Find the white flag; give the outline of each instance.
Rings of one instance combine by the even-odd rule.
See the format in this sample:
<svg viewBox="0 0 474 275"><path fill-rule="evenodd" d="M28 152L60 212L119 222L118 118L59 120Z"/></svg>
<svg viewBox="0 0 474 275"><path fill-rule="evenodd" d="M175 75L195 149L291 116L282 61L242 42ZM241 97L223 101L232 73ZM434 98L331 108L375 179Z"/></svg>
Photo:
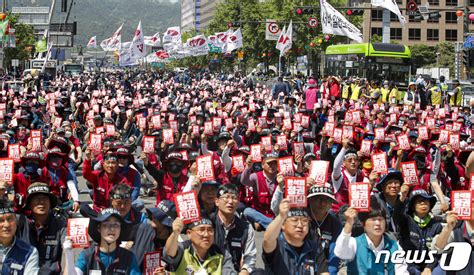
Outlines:
<svg viewBox="0 0 474 275"><path fill-rule="evenodd" d="M356 41L361 43L363 41L362 34L359 29L347 20L340 12L335 9L328 3L324 0L320 0L322 32L325 34L331 34L345 36Z"/></svg>
<svg viewBox="0 0 474 275"><path fill-rule="evenodd" d="M113 35L113 36L102 41L100 45L104 51L110 51L119 50L121 46L121 33L123 25L124 24L122 24Z"/></svg>
<svg viewBox="0 0 474 275"><path fill-rule="evenodd" d="M283 43L281 47L280 54L280 56L283 56L286 52L290 50L292 46L292 20L290 20L290 23L286 31Z"/></svg>
<svg viewBox="0 0 474 275"><path fill-rule="evenodd" d="M140 21L136 30L135 33L132 43L130 47L132 59L137 60L142 58L146 56L146 46L144 41L144 37L141 24L141 21Z"/></svg>
<svg viewBox="0 0 474 275"><path fill-rule="evenodd" d="M226 52L227 40L227 38L233 34L233 30L232 29L228 29L226 32L222 32L216 33L215 34L217 38L216 43L217 41L217 45L221 48L222 52Z"/></svg>
<svg viewBox="0 0 474 275"><path fill-rule="evenodd" d="M180 27L169 27L165 33L163 35L163 43L182 43Z"/></svg>
<svg viewBox="0 0 474 275"><path fill-rule="evenodd" d="M231 53L234 50L243 47L243 39L242 35L241 30L239 27L233 34L227 37L226 46L226 51L227 53Z"/></svg>
<svg viewBox="0 0 474 275"><path fill-rule="evenodd" d="M43 73L45 71L46 65L48 61L51 57L52 51L52 43L50 44L48 43L47 53L42 66L41 72Z"/></svg>
<svg viewBox="0 0 474 275"><path fill-rule="evenodd" d="M159 33L157 33L152 36L144 36L145 45L149 46L156 47L160 46L161 43Z"/></svg>
<svg viewBox="0 0 474 275"><path fill-rule="evenodd" d="M193 56L207 55L209 51L209 46L207 42L207 38L203 35L202 34L188 39L185 46L185 50L189 50Z"/></svg>
<svg viewBox="0 0 474 275"><path fill-rule="evenodd" d="M394 13L398 18L402 26L406 23L406 19L405 18L401 13L397 3L396 0L371 0L371 2L372 6L377 7L381 7L386 9Z"/></svg>
<svg viewBox="0 0 474 275"><path fill-rule="evenodd" d="M283 47L284 43L283 43L285 38L286 32L286 26L284 26L277 41L276 48L277 49L281 51Z"/></svg>
<svg viewBox="0 0 474 275"><path fill-rule="evenodd" d="M97 47L96 36L92 36L94 37L91 37L87 45L87 48L95 48Z"/></svg>

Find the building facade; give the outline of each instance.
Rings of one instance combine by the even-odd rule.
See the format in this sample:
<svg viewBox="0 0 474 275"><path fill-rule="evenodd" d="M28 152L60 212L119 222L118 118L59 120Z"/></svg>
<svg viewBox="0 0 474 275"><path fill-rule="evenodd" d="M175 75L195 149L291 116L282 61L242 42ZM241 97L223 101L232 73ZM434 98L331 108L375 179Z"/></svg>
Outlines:
<svg viewBox="0 0 474 275"><path fill-rule="evenodd" d="M223 0L182 0L181 15L181 27L183 31L195 30L199 32L206 30L213 18L216 11L217 5Z"/></svg>
<svg viewBox="0 0 474 275"><path fill-rule="evenodd" d="M413 16L408 16L406 10L407 0L397 0L399 7L407 22L404 26L400 25L398 17L391 12L390 25L390 40L407 45L422 44L432 46L444 41L455 42L464 40L464 16L460 17L456 15L456 10L462 10L463 1L467 1L466 4L470 7L472 12L474 12L474 0L444 0L415 0L418 6L424 6L428 3L430 12L434 12L439 11L441 17L437 19L418 20ZM369 41L372 35L377 35L382 36L382 23L383 9L375 9L366 10L364 14L363 33L363 37L365 42ZM470 31L474 29L474 25L470 22L469 27Z"/></svg>

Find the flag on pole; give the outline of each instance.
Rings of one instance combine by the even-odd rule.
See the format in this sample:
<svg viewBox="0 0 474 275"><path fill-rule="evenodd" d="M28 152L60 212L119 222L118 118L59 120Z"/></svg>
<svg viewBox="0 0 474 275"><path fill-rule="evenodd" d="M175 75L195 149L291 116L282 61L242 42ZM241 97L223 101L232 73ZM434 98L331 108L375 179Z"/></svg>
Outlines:
<svg viewBox="0 0 474 275"><path fill-rule="evenodd" d="M146 47L144 39L144 37L142 29L141 21L140 21L134 35L130 48L130 53L133 60L138 60L146 56Z"/></svg>
<svg viewBox="0 0 474 275"><path fill-rule="evenodd" d="M41 72L44 73L46 66L46 65L48 61L51 57L52 49L52 43L50 44L48 44L47 49L47 53L42 66Z"/></svg>
<svg viewBox="0 0 474 275"><path fill-rule="evenodd" d="M356 41L361 43L363 41L362 34L358 28L351 23L338 11L328 3L324 0L320 0L322 32L325 34L331 34L345 36Z"/></svg>
<svg viewBox="0 0 474 275"><path fill-rule="evenodd" d="M402 27L406 22L406 20L404 16L402 15L397 3L396 0L371 0L371 5L375 7L381 7L386 9L394 13L398 18Z"/></svg>
<svg viewBox="0 0 474 275"><path fill-rule="evenodd" d="M234 50L243 47L243 39L242 35L241 30L239 27L235 32L232 33L232 35L228 36L226 42L226 53L230 53Z"/></svg>
<svg viewBox="0 0 474 275"><path fill-rule="evenodd" d="M47 47L48 31L46 28L44 31L43 37L35 43L35 49L36 53L42 53L47 51L48 49Z"/></svg>
<svg viewBox="0 0 474 275"><path fill-rule="evenodd" d="M289 24L287 29L285 31L285 26L281 33L279 38L277 42L276 49L280 50L280 56L283 56L287 51L291 49L292 45L292 21L290 21L290 24Z"/></svg>
<svg viewBox="0 0 474 275"><path fill-rule="evenodd" d="M9 20L6 19L0 22L0 38L7 34L7 32L9 28Z"/></svg>
<svg viewBox="0 0 474 275"><path fill-rule="evenodd" d="M102 41L100 45L104 51L110 51L119 50L121 46L121 33L123 25L124 24L122 24L113 35L113 36Z"/></svg>
<svg viewBox="0 0 474 275"><path fill-rule="evenodd" d="M155 47L157 47L161 45L160 36L158 31L157 33L152 36L144 36L145 45Z"/></svg>
<svg viewBox="0 0 474 275"><path fill-rule="evenodd" d="M87 48L97 48L96 36L92 36L94 37L91 37L87 45Z"/></svg>
<svg viewBox="0 0 474 275"><path fill-rule="evenodd" d="M166 32L163 35L163 43L177 43L182 44L180 27L178 26L175 27L168 27Z"/></svg>
<svg viewBox="0 0 474 275"><path fill-rule="evenodd" d="M286 34L286 26L284 26L281 32L278 41L277 39L276 49L280 50L280 51L282 50L284 38Z"/></svg>

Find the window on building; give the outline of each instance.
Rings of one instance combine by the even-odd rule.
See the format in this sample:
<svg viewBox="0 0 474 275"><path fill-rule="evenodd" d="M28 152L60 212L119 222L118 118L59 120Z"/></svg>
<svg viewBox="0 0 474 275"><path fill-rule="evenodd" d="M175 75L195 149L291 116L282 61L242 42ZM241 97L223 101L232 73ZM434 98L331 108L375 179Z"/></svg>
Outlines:
<svg viewBox="0 0 474 275"><path fill-rule="evenodd" d="M457 30L453 29L446 29L445 38L446 41L457 41Z"/></svg>
<svg viewBox="0 0 474 275"><path fill-rule="evenodd" d="M445 23L457 23L458 18L456 14L456 12L445 12Z"/></svg>
<svg viewBox="0 0 474 275"><path fill-rule="evenodd" d="M403 3L403 1L401 0L396 0L396 2L398 5L402 5Z"/></svg>
<svg viewBox="0 0 474 275"><path fill-rule="evenodd" d="M411 28L409 30L409 40L421 40L421 29L417 29Z"/></svg>
<svg viewBox="0 0 474 275"><path fill-rule="evenodd" d="M427 40L430 41L438 41L439 39L439 30L437 29L427 29Z"/></svg>
<svg viewBox="0 0 474 275"><path fill-rule="evenodd" d="M398 16L392 12L390 12L390 21L393 22L399 22Z"/></svg>
<svg viewBox="0 0 474 275"><path fill-rule="evenodd" d="M474 6L474 0L469 0L468 3L469 6Z"/></svg>
<svg viewBox="0 0 474 275"><path fill-rule="evenodd" d="M391 28L390 31L390 39L395 40L402 40L402 29L400 28Z"/></svg>
<svg viewBox="0 0 474 275"><path fill-rule="evenodd" d="M428 19L427 22L430 23L439 23L439 18L435 18L437 19Z"/></svg>
<svg viewBox="0 0 474 275"><path fill-rule="evenodd" d="M439 6L439 0L428 0L428 3L431 5Z"/></svg>
<svg viewBox="0 0 474 275"><path fill-rule="evenodd" d="M375 35L382 36L382 28L379 28L373 27L371 33L371 35Z"/></svg>
<svg viewBox="0 0 474 275"><path fill-rule="evenodd" d="M446 0L446 6L457 6L458 4L458 0Z"/></svg>
<svg viewBox="0 0 474 275"><path fill-rule="evenodd" d="M372 21L382 21L383 19L383 10L373 9L371 12L371 17Z"/></svg>

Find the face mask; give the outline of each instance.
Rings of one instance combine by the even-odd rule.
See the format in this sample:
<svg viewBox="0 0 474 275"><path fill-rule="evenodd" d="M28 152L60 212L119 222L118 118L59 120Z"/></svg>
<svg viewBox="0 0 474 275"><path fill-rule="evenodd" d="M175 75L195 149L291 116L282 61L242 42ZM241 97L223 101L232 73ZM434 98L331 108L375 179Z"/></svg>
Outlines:
<svg viewBox="0 0 474 275"><path fill-rule="evenodd" d="M169 171L174 174L175 174L181 171L182 170L182 166L181 165L173 164L169 166Z"/></svg>
<svg viewBox="0 0 474 275"><path fill-rule="evenodd" d="M30 175L37 171L38 167L38 165L36 164L27 164L25 167L25 173Z"/></svg>
<svg viewBox="0 0 474 275"><path fill-rule="evenodd" d="M55 158L57 159L51 159L49 163L50 163L51 167L55 168L55 169L61 166L62 162L63 161L59 158L60 159Z"/></svg>
<svg viewBox="0 0 474 275"><path fill-rule="evenodd" d="M69 138L73 135L72 134L70 131L66 131L65 133L65 137L68 138Z"/></svg>

